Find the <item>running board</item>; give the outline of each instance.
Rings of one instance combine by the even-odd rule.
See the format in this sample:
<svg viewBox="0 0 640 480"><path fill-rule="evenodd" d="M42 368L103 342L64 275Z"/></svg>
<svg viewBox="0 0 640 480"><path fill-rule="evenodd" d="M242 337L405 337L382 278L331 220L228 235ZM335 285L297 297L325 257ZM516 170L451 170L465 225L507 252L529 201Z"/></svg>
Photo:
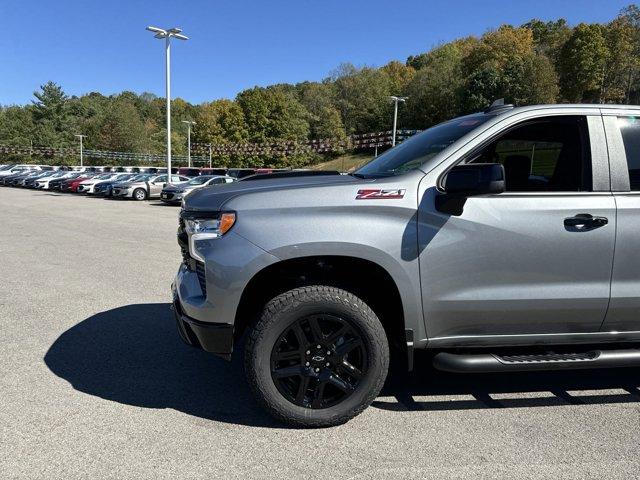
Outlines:
<svg viewBox="0 0 640 480"><path fill-rule="evenodd" d="M479 373L521 371L550 370L631 367L640 367L640 349L627 349L625 350L597 350L580 353L553 353L513 355L479 354L457 354L442 352L435 355L433 359L434 367L443 371L459 373Z"/></svg>

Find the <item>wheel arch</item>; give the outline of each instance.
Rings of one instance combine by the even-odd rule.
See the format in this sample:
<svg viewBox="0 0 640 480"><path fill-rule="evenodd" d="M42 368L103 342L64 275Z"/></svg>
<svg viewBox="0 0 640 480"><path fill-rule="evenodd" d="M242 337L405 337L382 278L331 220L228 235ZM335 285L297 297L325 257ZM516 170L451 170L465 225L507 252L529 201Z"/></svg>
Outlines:
<svg viewBox="0 0 640 480"><path fill-rule="evenodd" d="M373 261L351 256L329 255L319 255L292 258L280 261L265 267L254 275L243 290L235 318L235 338L241 337L269 300L286 291L303 286L312 285L323 285L334 286L350 292L362 299L376 314L382 323L390 343L394 350L406 348L405 337L405 308L397 282L385 268Z"/></svg>

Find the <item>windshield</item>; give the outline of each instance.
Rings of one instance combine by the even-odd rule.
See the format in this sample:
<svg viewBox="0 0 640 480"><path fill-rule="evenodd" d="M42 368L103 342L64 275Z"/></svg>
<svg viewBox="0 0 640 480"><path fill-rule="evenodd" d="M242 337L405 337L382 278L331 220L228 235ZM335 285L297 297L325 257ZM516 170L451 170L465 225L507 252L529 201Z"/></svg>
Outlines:
<svg viewBox="0 0 640 480"><path fill-rule="evenodd" d="M148 174L140 174L126 180L129 182L143 182L148 180L154 175Z"/></svg>
<svg viewBox="0 0 640 480"><path fill-rule="evenodd" d="M133 174L124 174L126 175L119 176L114 180L123 181L127 181L132 179L138 176L139 175Z"/></svg>
<svg viewBox="0 0 640 480"><path fill-rule="evenodd" d="M213 177L209 176L201 176L193 179L188 182L187 185L201 185L205 183Z"/></svg>
<svg viewBox="0 0 640 480"><path fill-rule="evenodd" d="M475 114L464 117L457 118L437 125L422 132L403 142L399 145L389 150L357 170L353 175L369 178L385 177L399 175L418 168L424 163L460 138L492 117L484 114Z"/></svg>

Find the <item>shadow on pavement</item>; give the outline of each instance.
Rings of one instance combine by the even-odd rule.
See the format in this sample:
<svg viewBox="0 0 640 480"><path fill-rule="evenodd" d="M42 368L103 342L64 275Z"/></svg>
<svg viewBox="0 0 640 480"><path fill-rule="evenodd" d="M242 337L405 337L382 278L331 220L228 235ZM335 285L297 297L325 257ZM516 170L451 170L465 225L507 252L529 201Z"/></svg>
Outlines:
<svg viewBox="0 0 640 480"><path fill-rule="evenodd" d="M422 354L416 357L417 367L415 372L391 377L383 389L381 396L395 397L395 401L377 400L373 402L373 407L395 411L432 410L459 410L493 408L522 408L593 404L612 404L640 402L640 369L634 368L487 374L454 374L437 371L430 366L430 356ZM464 395L468 398L454 398Z"/></svg>
<svg viewBox="0 0 640 480"><path fill-rule="evenodd" d="M44 361L53 373L69 382L76 390L120 403L149 408L171 408L201 418L224 422L254 426L283 427L261 410L253 400L244 380L240 355L234 355L234 361L229 363L210 354L185 345L179 338L169 303L129 305L97 314L77 324L62 334L53 344L45 355Z"/></svg>
<svg viewBox="0 0 640 480"><path fill-rule="evenodd" d="M269 416L255 403L245 382L240 355L235 355L231 363L183 344L179 338L169 303L126 305L94 315L69 329L56 340L45 355L44 361L53 373L69 382L76 390L116 402L146 408L171 408L200 418L242 425L285 428ZM516 374L449 374L432 370L428 356L416 354L416 372L391 375L382 392L382 397L395 397L392 401L381 398L372 403L374 407L391 411L450 410L559 406L563 405L628 403L640 401L640 369L605 369L586 371L545 372ZM619 392L598 391L613 389ZM528 393L524 397L515 394Z"/></svg>
<svg viewBox="0 0 640 480"><path fill-rule="evenodd" d="M157 200L150 200L148 204L152 206L165 207L169 207L173 208L182 206L180 204L180 203L175 204L171 204L160 201L162 200L155 201Z"/></svg>

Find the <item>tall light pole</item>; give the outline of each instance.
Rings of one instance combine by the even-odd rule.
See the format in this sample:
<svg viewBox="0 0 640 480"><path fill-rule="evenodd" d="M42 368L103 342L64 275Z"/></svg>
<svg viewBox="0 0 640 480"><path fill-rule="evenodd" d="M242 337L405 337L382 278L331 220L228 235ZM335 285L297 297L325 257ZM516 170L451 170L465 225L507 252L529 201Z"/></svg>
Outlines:
<svg viewBox="0 0 640 480"><path fill-rule="evenodd" d="M84 166L83 165L83 139L86 138L86 135L78 134L73 135L78 138L79 138L80 146L80 167Z"/></svg>
<svg viewBox="0 0 640 480"><path fill-rule="evenodd" d="M206 144L208 148L209 163L209 167L211 170L212 166L212 145L213 144L209 143L207 144Z"/></svg>
<svg viewBox="0 0 640 480"><path fill-rule="evenodd" d="M165 50L166 64L165 68L166 90L166 105L167 155L167 183L171 184L171 116L170 103L171 99L170 90L170 40L172 37L180 40L189 40L186 36L181 34L181 29L176 27L169 29L163 29L149 25L146 29L156 34L153 36L158 39L165 39Z"/></svg>
<svg viewBox="0 0 640 480"><path fill-rule="evenodd" d="M187 124L188 128L188 150L187 155L188 163L188 167L191 167L191 153L190 155L191 149L191 129L192 125L194 125L197 123L194 121L186 120L182 120L182 124L183 123Z"/></svg>
<svg viewBox="0 0 640 480"><path fill-rule="evenodd" d="M396 135L397 125L398 103L404 103L409 97L389 96L390 100L394 102L394 113L393 124L392 143L392 147L396 145Z"/></svg>

